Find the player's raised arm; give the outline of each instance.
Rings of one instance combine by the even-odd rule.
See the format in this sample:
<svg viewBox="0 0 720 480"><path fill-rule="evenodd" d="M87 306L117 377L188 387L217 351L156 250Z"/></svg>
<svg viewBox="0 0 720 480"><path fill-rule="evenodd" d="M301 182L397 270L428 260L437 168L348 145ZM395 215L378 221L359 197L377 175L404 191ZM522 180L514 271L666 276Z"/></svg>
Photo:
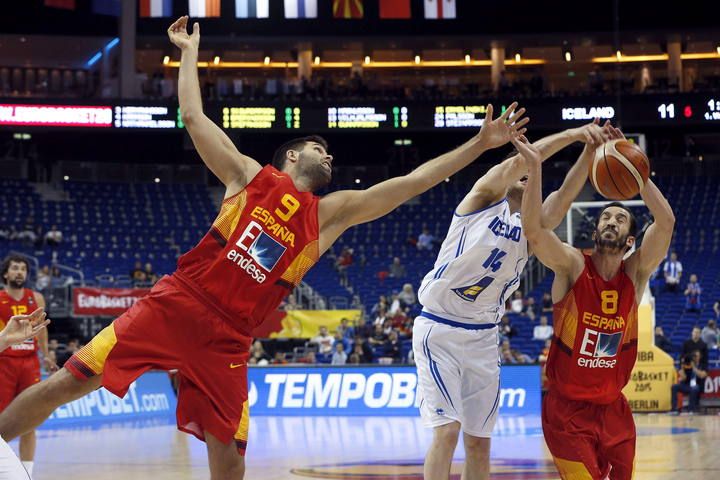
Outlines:
<svg viewBox="0 0 720 480"><path fill-rule="evenodd" d="M501 163L493 167L475 183L473 187L457 207L457 213L463 215L474 212L498 201L507 195L507 191L513 184L527 175L527 166L519 154L515 154L506 159ZM596 142L603 138L600 128L595 122L584 126L566 130L543 138L534 142L533 145L539 150L543 162L561 150L576 142ZM548 226L544 214L543 219L543 225Z"/></svg>
<svg viewBox="0 0 720 480"><path fill-rule="evenodd" d="M603 143L609 140L624 138L620 130L613 127L609 121L600 127L597 119L593 122L575 130L578 141L585 143L585 148L566 176L560 188L549 195L543 203L542 216L542 223L545 228L554 229L560 224L570 208L572 203L580 193L587 180L588 170L593 160L597 150Z"/></svg>
<svg viewBox="0 0 720 480"><path fill-rule="evenodd" d="M196 149L207 166L227 188L226 196L230 196L243 188L261 169L259 163L247 156L240 153L227 135L203 113L203 109L197 67L200 32L198 23L194 23L192 36L187 34L188 16L183 16L169 27L168 35L172 43L181 49L181 62L179 72L179 85L178 89L181 117Z"/></svg>
<svg viewBox="0 0 720 480"><path fill-rule="evenodd" d="M406 201L426 191L469 164L485 151L506 144L514 133L522 133L529 119L522 117L526 110L520 109L516 113L517 103L513 103L504 114L497 119L493 119L493 107L489 104L483 125L479 133L467 142L454 150L429 161L408 174L379 183L368 189L359 191L347 190L335 192L325 197L320 205L320 229L334 239L350 226L371 221L388 213Z"/></svg>
<svg viewBox="0 0 720 480"><path fill-rule="evenodd" d="M632 262L637 262L638 280L643 283L648 280L651 274L658 266L666 256L672 238L675 222L675 217L671 207L667 200L652 181L648 179L640 193L643 200L653 216L654 222L646 232L642 244L632 256Z"/></svg>
<svg viewBox="0 0 720 480"><path fill-rule="evenodd" d="M584 261L581 254L576 250L561 241L553 231L542 225L542 194L541 190L542 178L541 170L542 156L538 149L527 141L524 136L517 136L511 140L527 164L528 170L528 183L522 199L521 216L524 233L533 252L542 263L557 273L572 274L582 270Z"/></svg>

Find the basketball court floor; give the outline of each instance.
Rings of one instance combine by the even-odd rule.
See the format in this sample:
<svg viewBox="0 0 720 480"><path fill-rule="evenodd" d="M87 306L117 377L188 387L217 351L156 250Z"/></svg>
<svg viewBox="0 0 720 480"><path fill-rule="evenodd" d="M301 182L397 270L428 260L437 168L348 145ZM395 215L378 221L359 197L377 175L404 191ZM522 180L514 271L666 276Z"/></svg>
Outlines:
<svg viewBox="0 0 720 480"><path fill-rule="evenodd" d="M364 480L421 479L423 457L432 433L421 426L419 418L411 417L257 417L252 419L246 480L278 480L311 478ZM134 480L184 480L208 478L204 444L187 435L177 432L169 420L109 424L97 427L83 427L40 431L35 471L35 480L66 478L77 480L129 479ZM707 480L720 478L720 416L673 416L659 415L637 415L638 437L637 480ZM492 479L558 479L542 437L540 418L536 416L499 418L492 446ZM459 480L464 451L458 447L452 478Z"/></svg>

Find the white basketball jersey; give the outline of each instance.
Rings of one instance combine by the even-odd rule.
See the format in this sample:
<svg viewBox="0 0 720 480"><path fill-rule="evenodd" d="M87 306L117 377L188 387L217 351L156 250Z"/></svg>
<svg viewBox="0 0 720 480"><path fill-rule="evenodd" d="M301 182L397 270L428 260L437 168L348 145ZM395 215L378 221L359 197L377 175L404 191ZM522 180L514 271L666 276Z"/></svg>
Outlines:
<svg viewBox="0 0 720 480"><path fill-rule="evenodd" d="M519 213L511 213L507 200L503 200L473 213L461 216L455 213L433 269L425 277L418 292L419 301L427 312L458 322L475 324L498 323L505 310L505 302L518 287L521 273L528 260L528 246L523 232Z"/></svg>

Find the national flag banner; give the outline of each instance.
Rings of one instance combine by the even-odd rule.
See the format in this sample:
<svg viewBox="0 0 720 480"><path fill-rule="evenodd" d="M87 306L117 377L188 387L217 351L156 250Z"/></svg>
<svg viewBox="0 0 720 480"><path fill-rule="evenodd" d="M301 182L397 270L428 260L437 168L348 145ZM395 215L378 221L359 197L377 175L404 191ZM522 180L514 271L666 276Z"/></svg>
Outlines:
<svg viewBox="0 0 720 480"><path fill-rule="evenodd" d="M121 6L121 0L92 0L92 9L93 13L103 15L120 16Z"/></svg>
<svg viewBox="0 0 720 480"><path fill-rule="evenodd" d="M410 0L380 0L380 19L411 19L411 11Z"/></svg>
<svg viewBox="0 0 720 480"><path fill-rule="evenodd" d="M456 19L456 0L424 0L424 10L426 19Z"/></svg>
<svg viewBox="0 0 720 480"><path fill-rule="evenodd" d="M189 0L189 8L188 10L190 17L220 17L220 0Z"/></svg>
<svg viewBox="0 0 720 480"><path fill-rule="evenodd" d="M284 0L285 10L285 18L291 19L300 18L317 18L317 0Z"/></svg>
<svg viewBox="0 0 720 480"><path fill-rule="evenodd" d="M71 10L75 10L76 6L76 0L44 0L44 4L46 7L66 9Z"/></svg>
<svg viewBox="0 0 720 480"><path fill-rule="evenodd" d="M236 18L269 18L269 0L235 0L236 8Z"/></svg>
<svg viewBox="0 0 720 480"><path fill-rule="evenodd" d="M140 17L149 18L171 17L173 13L173 4L172 0L140 0L139 11Z"/></svg>
<svg viewBox="0 0 720 480"><path fill-rule="evenodd" d="M364 11L363 0L333 0L332 6L333 10L333 18L356 19L362 19L364 16Z"/></svg>

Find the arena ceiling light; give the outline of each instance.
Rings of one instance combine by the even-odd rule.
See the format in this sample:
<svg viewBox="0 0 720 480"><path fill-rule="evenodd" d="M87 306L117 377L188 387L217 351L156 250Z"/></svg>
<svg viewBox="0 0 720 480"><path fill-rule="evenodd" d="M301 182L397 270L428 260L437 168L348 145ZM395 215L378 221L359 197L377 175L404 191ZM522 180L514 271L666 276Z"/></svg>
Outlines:
<svg viewBox="0 0 720 480"><path fill-rule="evenodd" d="M163 59L163 65L167 66L170 62L170 57L166 55Z"/></svg>
<svg viewBox="0 0 720 480"><path fill-rule="evenodd" d="M265 56L264 58L264 62L263 62L265 66L266 66L270 65L271 61L270 56Z"/></svg>
<svg viewBox="0 0 720 480"><path fill-rule="evenodd" d="M314 65L320 65L321 60L320 57L321 56L315 56L314 61Z"/></svg>
<svg viewBox="0 0 720 480"><path fill-rule="evenodd" d="M419 65L421 63L421 59L420 55L415 55L414 60L415 65Z"/></svg>
<svg viewBox="0 0 720 480"><path fill-rule="evenodd" d="M213 64L216 66L220 64L220 56L215 56L213 60Z"/></svg>
<svg viewBox="0 0 720 480"><path fill-rule="evenodd" d="M571 50L567 49L564 52L564 60L567 62L571 62L572 60L572 54Z"/></svg>

